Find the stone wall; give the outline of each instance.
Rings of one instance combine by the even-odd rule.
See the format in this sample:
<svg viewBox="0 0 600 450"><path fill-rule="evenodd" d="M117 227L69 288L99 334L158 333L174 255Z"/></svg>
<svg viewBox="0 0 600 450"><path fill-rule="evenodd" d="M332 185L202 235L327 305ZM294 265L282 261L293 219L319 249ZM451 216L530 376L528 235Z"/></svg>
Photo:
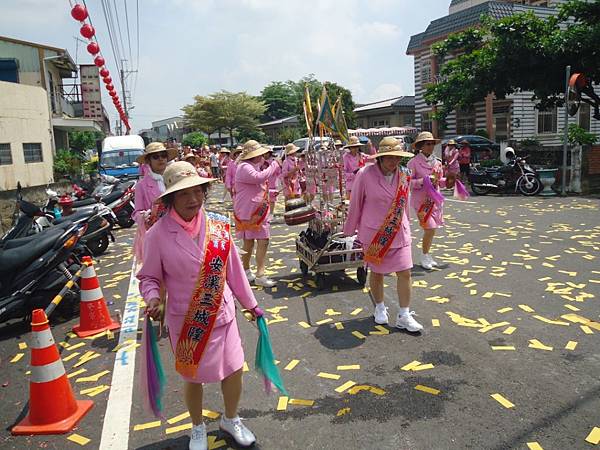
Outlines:
<svg viewBox="0 0 600 450"><path fill-rule="evenodd" d="M582 190L584 194L600 194L600 145L584 146L582 161Z"/></svg>
<svg viewBox="0 0 600 450"><path fill-rule="evenodd" d="M11 190L9 191L0 191L0 236L11 228L16 205L16 190ZM46 186L22 188L22 195L25 200L40 206L46 203L47 197L45 192ZM68 191L71 192L71 184L68 182L61 182L57 183L54 183L49 186L52 190L59 192L61 194Z"/></svg>

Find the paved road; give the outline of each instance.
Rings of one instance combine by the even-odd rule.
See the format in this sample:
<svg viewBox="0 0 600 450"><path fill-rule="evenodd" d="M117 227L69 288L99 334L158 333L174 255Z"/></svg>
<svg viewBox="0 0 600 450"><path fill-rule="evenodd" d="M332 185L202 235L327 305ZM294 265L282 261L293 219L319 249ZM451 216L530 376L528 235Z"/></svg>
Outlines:
<svg viewBox="0 0 600 450"><path fill-rule="evenodd" d="M584 440L595 427L600 427L600 305L600 250L599 200L478 196L467 203L450 201L446 203L447 225L435 242L435 257L444 263L438 271L413 270L413 308L426 329L417 336L386 327L374 327L368 295L358 286L353 273L330 275L325 290L317 290L313 279L301 277L292 242L302 227L274 226L271 259L272 276L279 281L276 289L254 290L261 305L268 310L271 336L290 397L286 407L276 395L265 397L259 377L252 368L257 330L239 317L248 365L241 415L258 436L261 449L525 449L536 441L544 449L585 449L593 446ZM107 389L92 397L96 404L74 432L90 440L86 447L99 448L109 391L121 388L119 380L112 380L119 332L111 339L83 340L66 336L76 319L54 323L54 339L83 347L62 350L63 357L81 353L64 363L69 373L85 367L87 372L70 379L79 396L84 388L107 385ZM140 397L134 388L128 437L117 439L124 449L187 449L187 429L189 419L177 417L186 411L167 341L162 339L160 346L169 377L164 420L159 422L142 412ZM18 343L27 341L27 327L4 329L0 343L2 416L7 428L21 416L27 396L28 353L17 363L8 362L19 352ZM100 280L111 309L123 312L130 279L132 230L118 231L118 245L98 261ZM0 438L1 448L80 448L66 437L11 437L5 429ZM212 448L225 448L233 444L218 433L218 419L211 418L223 408L217 384L205 388L205 405ZM392 276L386 279L386 301L392 316L397 312ZM98 352L101 356L74 368L85 350ZM223 209L218 186L210 203L211 209ZM96 382L76 379L110 370ZM113 413L117 422L126 424L127 410ZM134 387L140 377L136 366ZM412 250L418 252L416 238Z"/></svg>

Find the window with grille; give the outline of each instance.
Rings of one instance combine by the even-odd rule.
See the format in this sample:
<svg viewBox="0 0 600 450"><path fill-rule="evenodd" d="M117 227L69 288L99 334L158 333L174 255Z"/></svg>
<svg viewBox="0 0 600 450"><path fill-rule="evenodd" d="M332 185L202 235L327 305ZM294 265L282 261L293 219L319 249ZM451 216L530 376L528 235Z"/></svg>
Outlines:
<svg viewBox="0 0 600 450"><path fill-rule="evenodd" d="M432 80L432 75L431 62L428 58L427 60L423 60L421 64L421 84L426 84L431 82Z"/></svg>
<svg viewBox="0 0 600 450"><path fill-rule="evenodd" d="M578 125L586 131L590 132L590 105L582 102L579 108L579 112Z"/></svg>
<svg viewBox="0 0 600 450"><path fill-rule="evenodd" d="M375 127L389 127L389 121L387 120L375 120L372 122L372 126Z"/></svg>
<svg viewBox="0 0 600 450"><path fill-rule="evenodd" d="M474 134L476 130L476 114L474 108L470 108L466 109L458 109L456 113L456 133L459 135L465 135Z"/></svg>
<svg viewBox="0 0 600 450"><path fill-rule="evenodd" d="M42 152L42 147L41 143L23 143L24 159L26 163L34 163L43 161Z"/></svg>
<svg viewBox="0 0 600 450"><path fill-rule="evenodd" d="M549 109L551 110L538 111L538 122L537 120L538 128L537 133L539 134L557 133L557 109L555 108Z"/></svg>
<svg viewBox="0 0 600 450"><path fill-rule="evenodd" d="M427 112L428 113L422 113L421 116L421 131L427 131L431 132L433 127L433 121L432 123L431 113Z"/></svg>
<svg viewBox="0 0 600 450"><path fill-rule="evenodd" d="M0 165L10 165L13 163L12 158L11 147L9 143L0 143Z"/></svg>

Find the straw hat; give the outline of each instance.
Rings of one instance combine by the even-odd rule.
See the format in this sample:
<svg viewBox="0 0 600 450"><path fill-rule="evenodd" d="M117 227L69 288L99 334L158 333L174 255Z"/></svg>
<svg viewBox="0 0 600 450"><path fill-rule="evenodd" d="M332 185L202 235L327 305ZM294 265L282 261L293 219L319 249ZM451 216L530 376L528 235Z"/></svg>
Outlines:
<svg viewBox="0 0 600 450"><path fill-rule="evenodd" d="M434 138L432 133L428 132L421 132L417 137L414 143L412 144L413 148L416 148L416 144L420 142L427 141L432 141L436 143L440 142L440 140Z"/></svg>
<svg viewBox="0 0 600 450"><path fill-rule="evenodd" d="M206 178L200 177L195 167L186 161L177 161L168 166L165 170L163 177L166 189L159 197L160 198L177 191L208 183L217 180L214 178Z"/></svg>
<svg viewBox="0 0 600 450"><path fill-rule="evenodd" d="M301 149L292 143L288 143L285 148L285 152L286 156L292 155L293 154L297 152L297 151Z"/></svg>
<svg viewBox="0 0 600 450"><path fill-rule="evenodd" d="M220 150L220 153L230 153L230 150L227 148L226 147L222 147Z"/></svg>
<svg viewBox="0 0 600 450"><path fill-rule="evenodd" d="M337 148L338 146L340 147L344 145L342 141L338 139L336 140L335 140L334 144Z"/></svg>
<svg viewBox="0 0 600 450"><path fill-rule="evenodd" d="M382 139L379 144L378 152L372 155L368 156L368 159L373 159L384 156L396 156L412 158L414 155L413 153L405 151L402 143L396 139L388 136Z"/></svg>
<svg viewBox="0 0 600 450"><path fill-rule="evenodd" d="M255 157L260 156L270 151L268 148L261 146L261 144L254 140L249 140L243 145L243 149L240 158L242 161L251 159Z"/></svg>
<svg viewBox="0 0 600 450"><path fill-rule="evenodd" d="M193 160L195 163L200 162L200 157L193 153L189 153L185 155L183 159L185 161Z"/></svg>
<svg viewBox="0 0 600 450"><path fill-rule="evenodd" d="M446 145L448 146L452 145L456 146L457 144L457 143L454 139L450 139L447 143Z"/></svg>
<svg viewBox="0 0 600 450"><path fill-rule="evenodd" d="M140 164L143 164L147 162L146 159L150 154L154 153L167 152L169 162L170 161L178 156L178 150L175 148L166 148L162 143L158 142L152 142L145 147L143 154L138 157L136 161Z"/></svg>
<svg viewBox="0 0 600 450"><path fill-rule="evenodd" d="M349 139L348 145L347 143L344 147L345 148L354 147L358 147L363 145L365 145L360 142L359 138L355 136L351 136Z"/></svg>

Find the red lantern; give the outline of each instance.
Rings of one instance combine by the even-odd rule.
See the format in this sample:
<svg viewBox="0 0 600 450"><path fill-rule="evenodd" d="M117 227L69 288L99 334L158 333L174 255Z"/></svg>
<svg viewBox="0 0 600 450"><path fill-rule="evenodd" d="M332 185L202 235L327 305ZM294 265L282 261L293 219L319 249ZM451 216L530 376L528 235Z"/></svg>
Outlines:
<svg viewBox="0 0 600 450"><path fill-rule="evenodd" d="M100 49L97 43L95 42L90 42L87 46L87 50L91 55L95 55L99 53Z"/></svg>
<svg viewBox="0 0 600 450"><path fill-rule="evenodd" d="M85 6L79 4L75 4L71 10L71 14L74 19L78 21L83 21L88 17L88 13L85 7Z"/></svg>
<svg viewBox="0 0 600 450"><path fill-rule="evenodd" d="M112 78L109 76L103 78L103 82L106 84L110 84L112 82Z"/></svg>
<svg viewBox="0 0 600 450"><path fill-rule="evenodd" d="M109 91L109 95L114 98L115 97L117 96L117 93L114 91Z"/></svg>
<svg viewBox="0 0 600 450"><path fill-rule="evenodd" d="M100 67L104 66L105 62L104 58L101 56L97 56L94 58L94 62L96 66Z"/></svg>
<svg viewBox="0 0 600 450"><path fill-rule="evenodd" d="M102 68L99 73L101 74L99 75L103 77L107 77L109 76L109 72L106 68Z"/></svg>
<svg viewBox="0 0 600 450"><path fill-rule="evenodd" d="M106 87L107 90L110 91L114 90L114 86L111 84L107 84Z"/></svg>
<svg viewBox="0 0 600 450"><path fill-rule="evenodd" d="M95 35L95 29L89 24L84 24L80 29L80 34L84 37L90 39Z"/></svg>

